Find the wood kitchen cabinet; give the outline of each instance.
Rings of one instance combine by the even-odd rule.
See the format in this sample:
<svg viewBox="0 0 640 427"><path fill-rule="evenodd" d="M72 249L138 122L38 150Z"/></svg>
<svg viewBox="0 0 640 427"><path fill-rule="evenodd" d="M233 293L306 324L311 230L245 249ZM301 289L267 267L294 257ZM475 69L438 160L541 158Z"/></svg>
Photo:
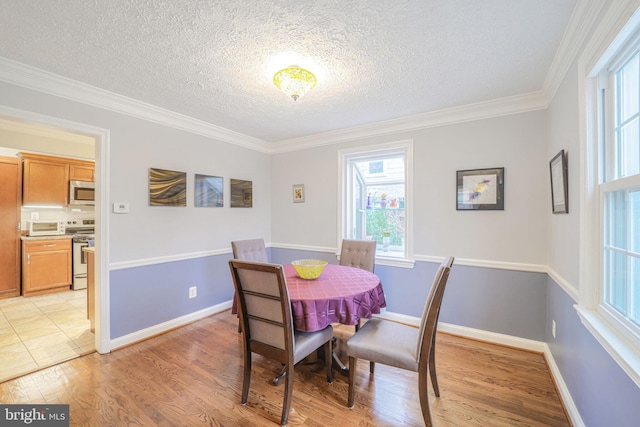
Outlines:
<svg viewBox="0 0 640 427"><path fill-rule="evenodd" d="M18 153L23 160L22 205L46 205L67 206L69 201L69 180L88 181L95 182L95 162L29 153Z"/></svg>
<svg viewBox="0 0 640 427"><path fill-rule="evenodd" d="M95 182L95 168L93 162L78 162L76 163L71 163L69 167L69 180L88 181Z"/></svg>
<svg viewBox="0 0 640 427"><path fill-rule="evenodd" d="M0 284L0 299L20 296L20 231L21 211L20 213L22 180L21 162L16 158L0 156Z"/></svg>
<svg viewBox="0 0 640 427"><path fill-rule="evenodd" d="M63 239L29 240L23 240L22 267L22 296L31 296L60 291L69 290L72 282L72 242L70 237Z"/></svg>
<svg viewBox="0 0 640 427"><path fill-rule="evenodd" d="M20 153L23 160L23 205L48 205L67 206L68 202L69 184L69 164L67 159L55 157L39 155L28 153Z"/></svg>

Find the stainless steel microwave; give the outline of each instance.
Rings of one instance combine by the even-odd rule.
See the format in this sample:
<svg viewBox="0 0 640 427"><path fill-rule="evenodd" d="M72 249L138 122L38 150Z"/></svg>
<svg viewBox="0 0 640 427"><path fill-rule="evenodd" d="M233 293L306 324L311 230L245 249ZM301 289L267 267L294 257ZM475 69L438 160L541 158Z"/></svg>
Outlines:
<svg viewBox="0 0 640 427"><path fill-rule="evenodd" d="M77 181L73 180L70 181L69 202L70 205L95 205L95 183L86 181Z"/></svg>

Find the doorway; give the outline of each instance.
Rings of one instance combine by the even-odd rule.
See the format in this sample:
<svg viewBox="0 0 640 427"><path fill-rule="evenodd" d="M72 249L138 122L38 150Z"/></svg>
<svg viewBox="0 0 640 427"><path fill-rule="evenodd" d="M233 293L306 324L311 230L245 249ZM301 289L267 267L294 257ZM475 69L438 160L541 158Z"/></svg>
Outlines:
<svg viewBox="0 0 640 427"><path fill-rule="evenodd" d="M97 197L95 206L96 236L97 244L102 246L96 252L96 291L95 296L96 314L94 348L101 353L106 353L110 352L109 334L108 297L103 297L108 294L108 277L100 266L107 265L107 239L105 234L107 215L101 211L106 207L105 197L99 197L104 193L103 189L106 182L108 142L109 134L108 130L93 127L56 118L0 106L0 130L4 127L10 126L13 131L20 129L38 134L50 133L59 139L62 134L78 139L91 139L92 143L91 151L95 160L96 172L95 176ZM50 150L58 149L64 151L63 142L58 148L55 142L48 145L46 154L55 155L65 154ZM71 305L78 304L78 299L74 301L68 301ZM86 340L83 349L87 351ZM0 141L0 146L4 145Z"/></svg>

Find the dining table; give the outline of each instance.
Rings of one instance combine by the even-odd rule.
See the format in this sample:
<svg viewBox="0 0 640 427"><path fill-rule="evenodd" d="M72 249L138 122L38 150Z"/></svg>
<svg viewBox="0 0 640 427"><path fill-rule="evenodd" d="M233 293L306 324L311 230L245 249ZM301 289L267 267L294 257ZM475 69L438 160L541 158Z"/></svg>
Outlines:
<svg viewBox="0 0 640 427"><path fill-rule="evenodd" d="M361 319L370 318L375 314L379 314L381 309L386 306L385 296L380 278L373 273L359 268L331 264L327 264L318 278L314 279L304 279L299 277L293 265L284 265L286 281L292 308L292 314L295 330L310 332L321 330L330 324L337 323L348 325L357 325Z"/></svg>
<svg viewBox="0 0 640 427"><path fill-rule="evenodd" d="M346 325L358 325L361 319L369 319L375 314L380 314L381 308L386 307L385 296L380 278L372 272L353 267L331 264L327 264L318 278L314 279L302 279L297 273L293 265L284 265L284 271L292 309L292 314L295 330L310 332L321 330L333 323L338 323ZM342 374L347 376L349 369L340 359L334 349L333 359ZM281 376L274 378L274 383L277 384Z"/></svg>
<svg viewBox="0 0 640 427"><path fill-rule="evenodd" d="M375 314L379 314L382 308L386 307L386 301L380 277L371 272L358 268L333 264L327 264L317 279L304 279L299 276L292 264L283 265L291 305L294 328L299 331L310 332L321 330L333 323L348 325L358 325L361 319L369 319ZM343 375L348 375L348 368L338 357L334 350L333 358ZM233 300L232 313L237 314L236 298ZM283 372L274 379L275 385L281 379Z"/></svg>

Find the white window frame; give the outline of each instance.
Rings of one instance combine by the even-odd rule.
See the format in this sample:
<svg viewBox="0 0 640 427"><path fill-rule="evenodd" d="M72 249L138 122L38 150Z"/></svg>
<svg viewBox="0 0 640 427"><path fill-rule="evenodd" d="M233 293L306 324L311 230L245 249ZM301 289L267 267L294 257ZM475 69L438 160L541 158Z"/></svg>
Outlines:
<svg viewBox="0 0 640 427"><path fill-rule="evenodd" d="M640 387L640 340L636 333L628 328L614 312L603 303L604 290L603 276L604 220L604 193L640 181L638 176L606 182L602 155L606 160L612 157L604 151L612 145L606 140L612 138L613 119L609 114L613 112L615 107L611 102L613 98L606 93L614 88L609 70L615 61L632 53L632 48L640 46L640 13L636 11L607 49L601 47L602 39L597 35L608 32L606 28L600 27L578 62L579 81L585 83L580 92L581 118L581 159L580 252L580 289L579 302L576 309L584 325L633 381ZM626 19L622 12L618 19Z"/></svg>
<svg viewBox="0 0 640 427"><path fill-rule="evenodd" d="M403 152L405 157L405 252L404 257L386 257L377 253L376 258L376 264L408 268L413 268L414 263L413 256L413 140L404 140L396 142L365 146L341 150L338 151L338 187L338 234L337 238L338 244L338 253L343 238L349 235L348 230L350 223L347 216L354 209L352 205L354 198L351 192L353 187L349 170L349 160L358 157L371 157L381 155Z"/></svg>

